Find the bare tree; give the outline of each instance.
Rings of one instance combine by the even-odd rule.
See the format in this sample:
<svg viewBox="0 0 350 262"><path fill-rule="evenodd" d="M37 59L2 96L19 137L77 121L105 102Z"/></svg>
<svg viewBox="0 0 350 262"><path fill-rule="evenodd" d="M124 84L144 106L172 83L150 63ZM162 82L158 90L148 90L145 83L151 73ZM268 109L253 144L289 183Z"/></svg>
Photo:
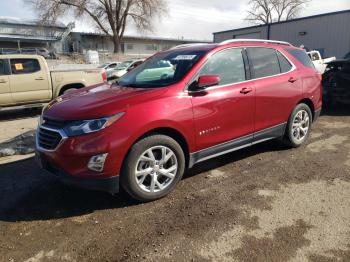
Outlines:
<svg viewBox="0 0 350 262"><path fill-rule="evenodd" d="M268 24L274 22L278 22L292 19L298 16L300 11L307 3L312 0L250 0L249 2L250 8L246 20L256 24Z"/></svg>
<svg viewBox="0 0 350 262"><path fill-rule="evenodd" d="M151 31L153 27L153 22L155 17L159 17L166 13L166 2L163 0L24 0L30 3L38 13L42 22L54 22L60 17L66 15L68 11L73 11L76 17L88 16L96 24L97 28L112 39L114 44L114 52L118 53L120 49L120 45L126 29L130 21L133 21L138 29L141 30Z"/></svg>

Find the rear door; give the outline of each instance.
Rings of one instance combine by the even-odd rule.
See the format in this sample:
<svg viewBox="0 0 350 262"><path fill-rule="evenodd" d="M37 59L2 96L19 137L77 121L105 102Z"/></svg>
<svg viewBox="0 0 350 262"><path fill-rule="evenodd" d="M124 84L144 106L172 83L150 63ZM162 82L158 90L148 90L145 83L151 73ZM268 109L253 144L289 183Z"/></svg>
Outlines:
<svg viewBox="0 0 350 262"><path fill-rule="evenodd" d="M6 59L0 59L0 107L6 105L13 104L11 93L9 78L9 69L8 60Z"/></svg>
<svg viewBox="0 0 350 262"><path fill-rule="evenodd" d="M258 47L247 48L247 52L250 64L256 90L255 107L255 131L264 133L262 136L257 135L255 140L268 139L272 136L279 136L278 132L283 132L286 123L294 107L302 95L302 81L299 77L299 74L294 65L280 52L274 48Z"/></svg>
<svg viewBox="0 0 350 262"><path fill-rule="evenodd" d="M12 93L13 100L17 103L22 103L36 101L46 101L50 99L52 95L51 87L49 79L49 75L46 70L47 70L46 65L42 64L37 58L17 58L15 59L10 59L11 72L10 79L10 85Z"/></svg>

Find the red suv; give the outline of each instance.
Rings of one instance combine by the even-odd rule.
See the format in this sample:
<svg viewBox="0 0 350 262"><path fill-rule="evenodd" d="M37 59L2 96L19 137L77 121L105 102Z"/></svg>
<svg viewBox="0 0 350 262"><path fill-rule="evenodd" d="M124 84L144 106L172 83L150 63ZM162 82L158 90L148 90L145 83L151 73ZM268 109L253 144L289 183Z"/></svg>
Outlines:
<svg viewBox="0 0 350 262"><path fill-rule="evenodd" d="M84 88L64 95L54 100L44 109L37 132L37 154L42 166L67 183L91 189L108 191L113 194L118 192L120 185L133 197L141 201L151 201L167 195L175 186L181 178L185 170L202 161L268 140L281 138L292 147L297 147L304 143L309 135L312 123L319 116L322 103L321 76L316 70L306 52L285 42L258 40L232 40L217 44L203 44L183 45L155 55L121 78L117 84L105 84Z"/></svg>

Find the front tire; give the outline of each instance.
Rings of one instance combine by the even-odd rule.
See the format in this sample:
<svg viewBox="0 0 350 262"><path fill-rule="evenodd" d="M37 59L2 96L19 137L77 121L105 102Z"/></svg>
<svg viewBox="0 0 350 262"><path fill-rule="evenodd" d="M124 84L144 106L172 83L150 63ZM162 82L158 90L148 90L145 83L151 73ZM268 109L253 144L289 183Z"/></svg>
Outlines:
<svg viewBox="0 0 350 262"><path fill-rule="evenodd" d="M147 202L159 199L169 194L176 185L181 180L185 167L185 157L181 147L173 138L163 135L152 135L142 139L133 145L128 155L125 160L122 170L121 179L121 185L132 197L142 202Z"/></svg>
<svg viewBox="0 0 350 262"><path fill-rule="evenodd" d="M301 146L306 141L309 136L311 130L312 120L312 114L310 109L308 105L301 103L296 106L293 111L289 119L286 130L284 141L288 146L296 148Z"/></svg>

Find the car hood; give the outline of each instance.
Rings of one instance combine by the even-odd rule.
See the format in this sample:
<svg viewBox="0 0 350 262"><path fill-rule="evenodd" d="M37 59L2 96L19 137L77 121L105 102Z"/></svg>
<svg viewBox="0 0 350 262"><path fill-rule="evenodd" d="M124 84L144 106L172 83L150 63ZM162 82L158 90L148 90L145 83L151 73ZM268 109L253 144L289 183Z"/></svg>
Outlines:
<svg viewBox="0 0 350 262"><path fill-rule="evenodd" d="M104 84L85 88L74 91L57 98L50 103L44 110L44 116L57 120L72 120L93 119L108 116L122 112L126 112L130 106L147 101L158 96L167 91L163 88L154 89L156 88L139 88L123 87L116 85Z"/></svg>

